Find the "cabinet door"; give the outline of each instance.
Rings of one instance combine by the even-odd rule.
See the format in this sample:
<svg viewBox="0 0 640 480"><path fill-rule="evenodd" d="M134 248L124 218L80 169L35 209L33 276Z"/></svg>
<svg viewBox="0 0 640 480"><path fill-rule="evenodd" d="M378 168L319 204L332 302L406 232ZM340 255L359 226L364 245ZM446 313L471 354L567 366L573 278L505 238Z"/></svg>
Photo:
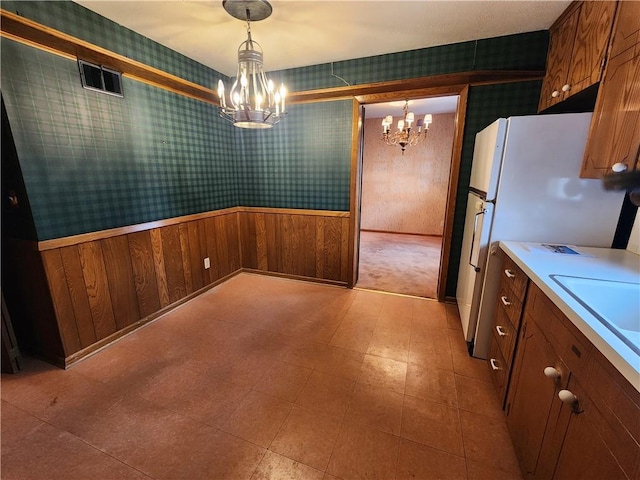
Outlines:
<svg viewBox="0 0 640 480"><path fill-rule="evenodd" d="M598 96L591 126L581 173L581 178L600 178L610 171L610 167L616 163L625 163L629 170L636 168L640 149L640 44L610 59Z"/></svg>
<svg viewBox="0 0 640 480"><path fill-rule="evenodd" d="M604 65L604 60L611 32L616 5L616 1L586 1L581 4L573 46L573 51L570 61L571 68L566 83L562 85L563 99L577 93L600 80Z"/></svg>
<svg viewBox="0 0 640 480"><path fill-rule="evenodd" d="M566 82L569 72L573 44L576 31L579 13L579 9L577 9L559 25L550 32L550 41L546 67L546 72L543 82L538 111L541 111L559 102L563 99L562 87Z"/></svg>
<svg viewBox="0 0 640 480"><path fill-rule="evenodd" d="M548 422L555 423L550 414L558 392L566 382L567 370L558 358L530 315L527 314L522 327L506 406L507 422L521 468L526 476L535 476L539 456ZM545 374L545 367L554 367L562 376L556 379L548 378Z"/></svg>
<svg viewBox="0 0 640 480"><path fill-rule="evenodd" d="M614 57L634 46L640 42L640 2L634 1L621 1L618 5L618 9L615 28L613 33L612 44L610 54L610 58Z"/></svg>
<svg viewBox="0 0 640 480"><path fill-rule="evenodd" d="M568 424L555 469L554 479L560 480L589 479L605 479L609 480L628 479L614 456L603 439L601 433L608 428L607 423L576 380L572 378L566 388L578 398L575 408L569 404L563 404L559 418L568 418Z"/></svg>

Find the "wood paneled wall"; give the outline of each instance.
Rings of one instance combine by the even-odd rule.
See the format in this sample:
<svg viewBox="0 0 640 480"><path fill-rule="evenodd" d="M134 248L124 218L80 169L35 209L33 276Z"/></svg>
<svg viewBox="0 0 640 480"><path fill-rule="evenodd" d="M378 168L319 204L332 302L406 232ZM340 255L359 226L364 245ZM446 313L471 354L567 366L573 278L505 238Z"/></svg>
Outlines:
<svg viewBox="0 0 640 480"><path fill-rule="evenodd" d="M399 146L389 146L381 140L380 118L365 119L364 152L362 178L361 229L428 235L443 235L454 136L455 122L455 113L433 115L433 121L423 142L417 145L408 147L403 155Z"/></svg>
<svg viewBox="0 0 640 480"><path fill-rule="evenodd" d="M17 317L22 321L18 327L32 352L60 366L67 366L243 269L293 277L300 277L342 285L348 284L349 266L349 213L343 212L250 208L240 207L220 211L100 232L42 242L36 246L29 242L5 242L5 258L16 258L6 276L19 286L15 295L24 307ZM210 258L210 269L203 268L205 257Z"/></svg>
<svg viewBox="0 0 640 480"><path fill-rule="evenodd" d="M319 213L293 212L281 213L274 211L253 211L249 210L240 213L241 247L244 269L311 278L346 285L348 281L349 269L349 218L347 214L332 215Z"/></svg>

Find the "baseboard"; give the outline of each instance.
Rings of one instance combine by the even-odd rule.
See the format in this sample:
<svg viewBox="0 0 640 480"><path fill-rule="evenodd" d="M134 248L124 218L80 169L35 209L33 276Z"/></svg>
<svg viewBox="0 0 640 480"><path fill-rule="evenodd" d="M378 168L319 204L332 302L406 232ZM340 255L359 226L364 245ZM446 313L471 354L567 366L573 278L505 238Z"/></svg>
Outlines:
<svg viewBox="0 0 640 480"><path fill-rule="evenodd" d="M417 233L403 232L386 230L382 230L364 229L364 228L360 230L361 232L384 233L394 234L409 235L417 236L436 237L440 238L444 235L440 234L431 234Z"/></svg>
<svg viewBox="0 0 640 480"><path fill-rule="evenodd" d="M347 282L343 281L338 281L326 279L322 279L311 277L274 272L255 269L243 268L242 267L241 272L283 278L300 281L303 281L343 287L347 287Z"/></svg>

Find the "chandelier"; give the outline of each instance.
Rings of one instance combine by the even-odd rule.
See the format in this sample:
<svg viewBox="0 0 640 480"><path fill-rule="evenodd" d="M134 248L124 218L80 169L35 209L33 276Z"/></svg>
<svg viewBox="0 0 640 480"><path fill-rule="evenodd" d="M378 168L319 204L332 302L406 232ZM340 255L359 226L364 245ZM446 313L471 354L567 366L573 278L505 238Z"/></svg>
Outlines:
<svg viewBox="0 0 640 480"><path fill-rule="evenodd" d="M425 137L430 124L432 123L432 115L427 113L423 119L418 119L414 127L412 127L415 118L414 113L408 111L409 100L406 100L403 110L404 114L403 118L398 121L396 132L391 132L390 128L393 123L393 117L389 115L382 119L383 133L383 139L389 146L400 145L403 155L407 146L413 146L421 142Z"/></svg>
<svg viewBox="0 0 640 480"><path fill-rule="evenodd" d="M219 111L220 116L230 121L237 127L256 129L270 128L281 120L285 114L285 104L286 90L283 84L276 90L273 81L267 79L263 66L263 52L261 46L252 39L250 22L263 20L271 15L272 8L267 0L226 0L222 2L224 8L231 16L247 22L247 39L238 47L238 63L237 74L227 97L225 93L225 86L221 79L218 83Z"/></svg>

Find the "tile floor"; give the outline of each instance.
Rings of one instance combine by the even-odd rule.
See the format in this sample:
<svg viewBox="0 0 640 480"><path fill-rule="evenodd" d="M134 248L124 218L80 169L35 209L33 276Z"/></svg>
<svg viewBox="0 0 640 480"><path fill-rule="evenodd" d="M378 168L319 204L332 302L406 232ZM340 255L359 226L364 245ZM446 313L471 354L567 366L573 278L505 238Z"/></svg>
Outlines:
<svg viewBox="0 0 640 480"><path fill-rule="evenodd" d="M19 375L2 375L1 394L2 431L1 474L3 479L358 479L521 479L510 438L484 362L467 356L455 307L433 301L348 289L242 273L65 371L32 359Z"/></svg>

